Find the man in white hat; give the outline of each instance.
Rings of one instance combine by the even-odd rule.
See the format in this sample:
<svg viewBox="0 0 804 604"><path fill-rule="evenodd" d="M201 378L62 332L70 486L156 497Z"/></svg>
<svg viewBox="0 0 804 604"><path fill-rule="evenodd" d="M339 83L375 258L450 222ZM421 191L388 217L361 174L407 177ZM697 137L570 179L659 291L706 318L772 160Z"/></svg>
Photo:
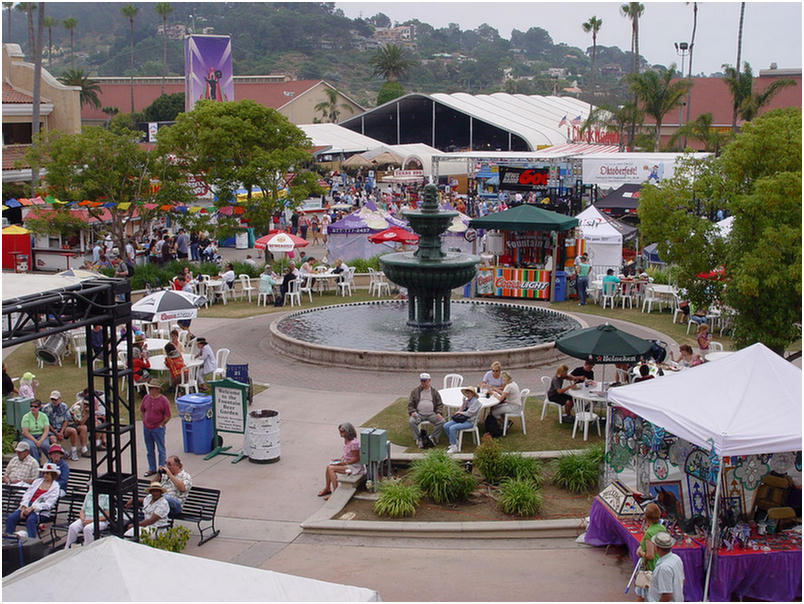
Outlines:
<svg viewBox="0 0 804 604"><path fill-rule="evenodd" d="M5 484L28 486L39 476L39 463L30 454L30 444L24 441L21 441L15 446L16 456L9 461L2 478L2 482Z"/></svg>
<svg viewBox="0 0 804 604"><path fill-rule="evenodd" d="M424 442L420 436L420 424L425 421L433 424L433 430L428 438L433 447L437 445L438 439L442 432L445 421L442 415L443 404L440 395L436 389L431 387L431 377L429 373L420 373L420 385L413 389L410 394L408 403L409 425L414 438L419 448L424 448L428 443Z"/></svg>
<svg viewBox="0 0 804 604"><path fill-rule="evenodd" d="M684 577L683 563L680 557L671 551L676 540L666 531L660 531L650 539L655 547L657 559L651 578L648 593L648 601L670 601L679 602L684 601L683 589Z"/></svg>

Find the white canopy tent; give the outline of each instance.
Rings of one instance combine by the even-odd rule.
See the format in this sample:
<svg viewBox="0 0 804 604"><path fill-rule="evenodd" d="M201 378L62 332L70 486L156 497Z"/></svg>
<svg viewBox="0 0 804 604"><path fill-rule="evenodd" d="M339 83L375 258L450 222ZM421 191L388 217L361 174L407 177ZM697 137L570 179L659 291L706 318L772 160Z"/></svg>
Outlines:
<svg viewBox="0 0 804 604"><path fill-rule="evenodd" d="M589 257L590 263L595 269L594 274L601 277L606 268L613 268L617 273L622 265L622 256L623 236L595 206L590 206L575 217L579 220L578 228L581 234L581 238L587 242L585 250Z"/></svg>
<svg viewBox="0 0 804 604"><path fill-rule="evenodd" d="M106 537L87 546L60 551L22 568L2 579L2 596L5 601L211 601L381 601L378 592L368 589L327 582L161 550L115 537Z"/></svg>
<svg viewBox="0 0 804 604"><path fill-rule="evenodd" d="M734 219L734 216L730 216L720 221L715 224L718 229L721 237L726 238L730 235Z"/></svg>

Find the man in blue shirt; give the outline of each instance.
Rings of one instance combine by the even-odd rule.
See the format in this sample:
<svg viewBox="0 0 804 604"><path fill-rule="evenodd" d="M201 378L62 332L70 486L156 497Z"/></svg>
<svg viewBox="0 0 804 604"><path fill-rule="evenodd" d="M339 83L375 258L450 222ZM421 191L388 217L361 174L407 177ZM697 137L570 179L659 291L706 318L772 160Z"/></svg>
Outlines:
<svg viewBox="0 0 804 604"><path fill-rule="evenodd" d="M52 444L48 450L48 455L54 464L59 468L60 473L56 481L59 483L60 495L63 496L66 494L66 487L68 482L70 469L68 465L64 460L64 456L65 452L61 446L57 444Z"/></svg>
<svg viewBox="0 0 804 604"><path fill-rule="evenodd" d="M619 277L615 276L613 269L608 269L606 275L602 279L602 286L604 295L610 295L616 290L616 285L620 283Z"/></svg>

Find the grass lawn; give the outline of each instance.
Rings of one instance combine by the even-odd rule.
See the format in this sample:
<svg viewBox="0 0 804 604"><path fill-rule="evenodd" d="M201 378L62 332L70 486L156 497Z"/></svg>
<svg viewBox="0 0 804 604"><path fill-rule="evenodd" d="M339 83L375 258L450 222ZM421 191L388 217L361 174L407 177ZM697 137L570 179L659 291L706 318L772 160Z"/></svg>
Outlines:
<svg viewBox="0 0 804 604"><path fill-rule="evenodd" d="M534 451L580 449L602 442L604 437L598 437L594 426L589 427L589 440L584 442L580 431L575 439L571 438L572 424L558 424L556 408L549 408L544 421L540 421L542 398L530 396L526 401L525 412L527 435L523 434L518 420L514 420L514 426L504 438L500 439L503 448L508 451ZM407 411L408 399L403 397L397 400L363 424L364 427L374 427L386 430L388 439L395 444L406 447L410 453L418 451L409 429ZM476 447L472 433L464 433L461 453L473 453ZM445 434L439 442L439 448L446 448L448 444Z"/></svg>
<svg viewBox="0 0 804 604"><path fill-rule="evenodd" d="M52 390L58 390L61 394L63 399L69 406L75 402L77 394L86 388L87 372L86 366L82 361L82 367L78 369L73 356L69 356L64 359L62 368L56 365L46 365L41 369L37 368L34 352L35 342L30 342L22 345L4 360L8 369L9 375L13 377L20 377L27 371L33 372L39 382L36 392L37 398L46 403ZM177 415L173 393L173 389L166 389L164 393L170 401L172 413ZM254 384L253 392L255 396L267 388L265 386ZM140 397L137 397L135 407L137 420L141 419L139 408ZM95 378L96 390L102 390L103 384L102 379Z"/></svg>

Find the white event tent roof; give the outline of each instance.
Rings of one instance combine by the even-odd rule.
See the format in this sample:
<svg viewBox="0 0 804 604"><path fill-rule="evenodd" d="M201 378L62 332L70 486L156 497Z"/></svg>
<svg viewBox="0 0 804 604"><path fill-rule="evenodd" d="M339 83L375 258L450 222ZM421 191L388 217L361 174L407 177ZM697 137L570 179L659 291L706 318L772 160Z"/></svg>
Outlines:
<svg viewBox="0 0 804 604"><path fill-rule="evenodd" d="M610 389L607 400L623 407L673 434L707 450L711 449L713 443L718 457L797 451L802 450L802 370L758 342L724 358L659 378Z"/></svg>
<svg viewBox="0 0 804 604"><path fill-rule="evenodd" d="M384 146L382 142L332 123L318 123L314 124L306 124L297 126L311 139L314 147L330 147L321 153L334 154L362 152Z"/></svg>

